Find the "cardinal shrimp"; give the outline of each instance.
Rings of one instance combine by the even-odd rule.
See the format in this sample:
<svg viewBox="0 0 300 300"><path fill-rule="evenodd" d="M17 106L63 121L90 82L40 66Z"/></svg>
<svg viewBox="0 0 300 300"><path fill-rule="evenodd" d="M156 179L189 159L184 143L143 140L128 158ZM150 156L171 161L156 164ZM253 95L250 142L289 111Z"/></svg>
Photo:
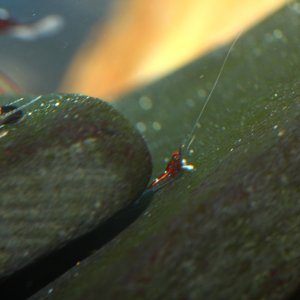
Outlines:
<svg viewBox="0 0 300 300"><path fill-rule="evenodd" d="M198 115L190 132L177 150L173 152L170 160L168 163L164 172L152 182L149 188L153 191L157 191L180 176L184 171L194 171L196 167L192 164L188 164L186 158L188 154L192 152L190 150L193 143L196 137L195 132L198 127L200 127L200 122L203 115L216 88L224 69L230 55L240 37L242 33L240 32L235 38L232 43L224 59L220 69L211 89Z"/></svg>

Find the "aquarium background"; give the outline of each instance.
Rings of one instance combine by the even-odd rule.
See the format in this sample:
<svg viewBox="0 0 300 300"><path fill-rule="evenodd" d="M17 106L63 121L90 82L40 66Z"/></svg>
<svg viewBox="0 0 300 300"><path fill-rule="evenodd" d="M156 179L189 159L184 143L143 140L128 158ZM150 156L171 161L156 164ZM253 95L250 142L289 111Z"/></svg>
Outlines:
<svg viewBox="0 0 300 300"><path fill-rule="evenodd" d="M34 22L48 15L53 14L61 15L64 19L64 28L59 32L51 36L32 41L26 41L15 39L8 35L1 36L0 45L0 70L11 78L16 82L26 91L33 93L46 93L55 91L58 87L65 71L72 57L79 47L85 40L89 32L95 23L100 24L105 20L114 1L104 0L89 0L85 1L55 0L51 1L43 0L17 1L4 0L0 4L1 7L7 9L13 18L20 22Z"/></svg>

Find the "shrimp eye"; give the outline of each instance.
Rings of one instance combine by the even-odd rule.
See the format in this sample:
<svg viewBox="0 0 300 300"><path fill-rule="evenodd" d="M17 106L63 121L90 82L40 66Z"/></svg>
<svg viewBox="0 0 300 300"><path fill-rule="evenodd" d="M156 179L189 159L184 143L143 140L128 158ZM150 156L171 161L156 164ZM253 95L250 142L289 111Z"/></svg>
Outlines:
<svg viewBox="0 0 300 300"><path fill-rule="evenodd" d="M0 106L0 125L7 124L12 124L18 122L23 116L23 112L15 106L11 105L2 105L4 106Z"/></svg>

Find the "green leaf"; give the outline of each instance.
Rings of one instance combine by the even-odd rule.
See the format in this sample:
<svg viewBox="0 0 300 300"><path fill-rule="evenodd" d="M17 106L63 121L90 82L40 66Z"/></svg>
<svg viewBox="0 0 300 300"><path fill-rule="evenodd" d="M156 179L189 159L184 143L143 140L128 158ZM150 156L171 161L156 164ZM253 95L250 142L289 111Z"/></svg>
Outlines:
<svg viewBox="0 0 300 300"><path fill-rule="evenodd" d="M300 236L299 232L300 220L300 136L299 132L300 120L300 44L299 34L300 22L297 2L289 5L267 20L240 38L231 55L212 98L196 132L196 139L192 146L194 154L185 158L196 167L196 172L187 172L180 178L156 193L152 203L137 222L102 250L46 288L33 299L44 299L50 290L52 299L275 299L283 299L295 291L300 278ZM164 159L177 149L191 130L217 75L229 47L218 50L154 84L126 97L117 107L143 131L153 157L155 174L163 173L165 163ZM152 102L152 108L143 104Z"/></svg>

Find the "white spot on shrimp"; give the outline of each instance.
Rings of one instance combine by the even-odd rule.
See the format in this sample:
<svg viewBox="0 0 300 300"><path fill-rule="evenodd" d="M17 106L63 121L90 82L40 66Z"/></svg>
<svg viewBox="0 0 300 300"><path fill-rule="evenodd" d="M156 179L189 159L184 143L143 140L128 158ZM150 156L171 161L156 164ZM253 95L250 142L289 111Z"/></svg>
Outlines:
<svg viewBox="0 0 300 300"><path fill-rule="evenodd" d="M195 169L194 165L190 164L183 164L182 167L182 169L189 171L193 171Z"/></svg>

